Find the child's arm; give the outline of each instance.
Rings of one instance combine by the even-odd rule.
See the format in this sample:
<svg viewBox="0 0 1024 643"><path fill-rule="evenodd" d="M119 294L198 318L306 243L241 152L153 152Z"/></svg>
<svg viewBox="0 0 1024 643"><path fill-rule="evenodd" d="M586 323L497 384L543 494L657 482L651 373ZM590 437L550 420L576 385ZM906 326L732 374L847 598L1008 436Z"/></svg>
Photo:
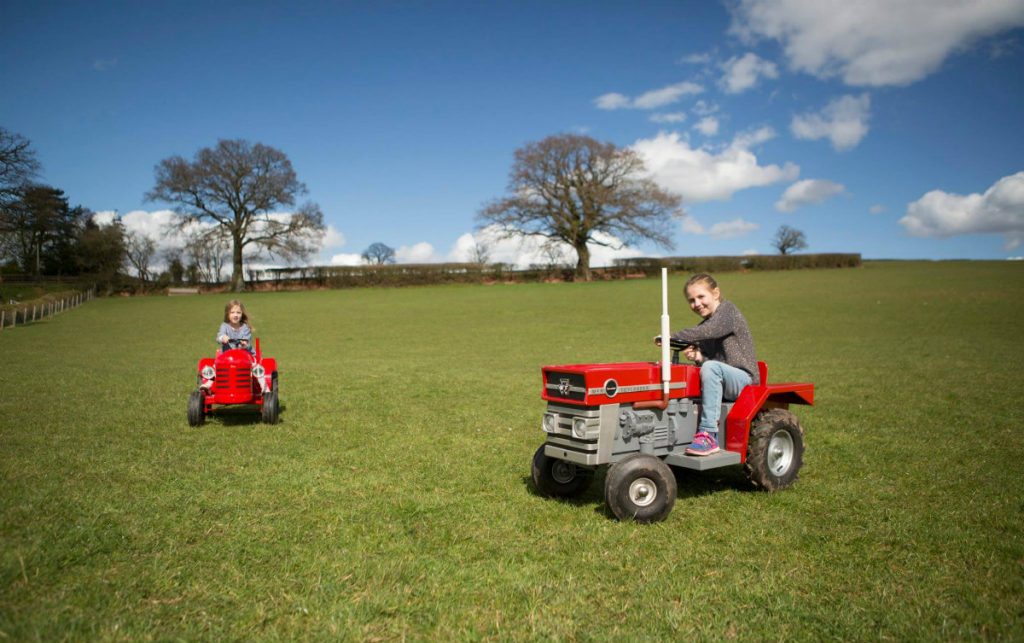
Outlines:
<svg viewBox="0 0 1024 643"><path fill-rule="evenodd" d="M735 332L736 322L735 308L731 303L723 302L712 316L696 326L678 331L672 334L670 338L691 342L719 339Z"/></svg>
<svg viewBox="0 0 1024 643"><path fill-rule="evenodd" d="M219 344L224 344L228 342L229 338L228 331L228 324L222 322L218 330L217 335L215 341Z"/></svg>

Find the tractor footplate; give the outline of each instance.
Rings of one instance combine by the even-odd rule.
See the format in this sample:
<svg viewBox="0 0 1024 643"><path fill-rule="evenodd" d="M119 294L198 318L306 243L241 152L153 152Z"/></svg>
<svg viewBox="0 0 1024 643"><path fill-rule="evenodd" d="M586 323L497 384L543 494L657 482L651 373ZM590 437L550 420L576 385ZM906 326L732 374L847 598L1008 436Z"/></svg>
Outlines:
<svg viewBox="0 0 1024 643"><path fill-rule="evenodd" d="M721 450L721 451L705 456L696 456L686 455L681 452L669 454L665 459L666 464L673 466L700 471L740 464L741 460L740 454L732 451Z"/></svg>

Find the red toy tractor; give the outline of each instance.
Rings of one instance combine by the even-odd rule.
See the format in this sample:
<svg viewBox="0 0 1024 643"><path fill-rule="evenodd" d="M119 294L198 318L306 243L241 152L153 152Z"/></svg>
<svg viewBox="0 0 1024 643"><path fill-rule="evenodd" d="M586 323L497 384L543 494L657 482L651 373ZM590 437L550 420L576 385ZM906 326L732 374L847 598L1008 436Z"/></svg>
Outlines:
<svg viewBox="0 0 1024 643"><path fill-rule="evenodd" d="M795 415L788 410L791 404L813 404L814 385L809 383L769 384L767 364L759 362L760 384L745 387L736 400L723 403L718 435L721 451L707 456L692 456L684 453L697 431L701 403L699 366L679 364L679 353L687 344L674 341L662 347L662 362L645 362L544 366L542 398L548 402L542 425L547 441L537 449L532 462L532 478L537 489L547 497L577 497L587 489L597 468L609 464L603 493L610 511L619 519L652 522L664 519L671 511L677 495L677 481L670 467L700 471L741 464L748 479L758 488L771 491L787 488L795 481L802 463L804 432ZM662 337L668 336L666 275L663 271Z"/></svg>
<svg viewBox="0 0 1024 643"><path fill-rule="evenodd" d="M191 426L200 426L204 421L206 416L213 412L215 407L243 405L255 406L261 413L262 422L273 425L278 421L280 409L278 375L276 360L262 356L259 339L257 337L253 353L233 339L225 350L219 351L215 358L202 358L197 365L197 388L191 394L188 401L188 421Z"/></svg>

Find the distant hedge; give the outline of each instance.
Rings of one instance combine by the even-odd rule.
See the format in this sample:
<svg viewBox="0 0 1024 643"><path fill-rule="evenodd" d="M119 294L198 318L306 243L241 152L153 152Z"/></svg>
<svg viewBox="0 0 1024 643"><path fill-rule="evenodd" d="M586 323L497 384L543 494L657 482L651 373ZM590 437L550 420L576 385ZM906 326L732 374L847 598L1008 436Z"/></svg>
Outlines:
<svg viewBox="0 0 1024 643"><path fill-rule="evenodd" d="M572 281L574 272L571 266L534 266L525 270L517 270L506 264L439 263L435 264L397 264L373 266L326 266L279 268L248 272L248 285L255 287L317 286L331 288L382 286L403 286L456 283ZM703 272L716 273L746 270L789 270L793 269L857 267L861 265L861 254L799 254L795 255L769 255L689 257L635 258L617 260L613 266L591 269L595 280L622 279L643 276L656 276L664 266L675 272Z"/></svg>
<svg viewBox="0 0 1024 643"><path fill-rule="evenodd" d="M860 253L825 253L819 254L721 256L638 258L620 259L615 261L615 267L651 275L660 272L660 268L666 267L673 271L697 273L701 272L714 273L747 270L791 270L795 269L859 267L862 263Z"/></svg>

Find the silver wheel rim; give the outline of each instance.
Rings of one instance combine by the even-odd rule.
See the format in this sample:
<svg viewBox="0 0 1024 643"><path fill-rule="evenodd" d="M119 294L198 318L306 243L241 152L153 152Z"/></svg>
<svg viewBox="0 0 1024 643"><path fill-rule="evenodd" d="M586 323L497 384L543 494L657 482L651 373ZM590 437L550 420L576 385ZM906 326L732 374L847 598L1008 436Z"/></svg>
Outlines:
<svg viewBox="0 0 1024 643"><path fill-rule="evenodd" d="M558 460L553 465L551 469L552 478L559 484L569 484L576 476L575 465L564 461Z"/></svg>
<svg viewBox="0 0 1024 643"><path fill-rule="evenodd" d="M646 507L652 504L657 497L658 493L656 484L651 479L643 477L635 480L630 484L629 491L629 497L631 502L635 505L641 507Z"/></svg>
<svg viewBox="0 0 1024 643"><path fill-rule="evenodd" d="M769 471L776 476L781 476L789 469L793 459L794 451L794 442L792 436L788 431L782 430L774 434L770 440L767 452L767 462Z"/></svg>

